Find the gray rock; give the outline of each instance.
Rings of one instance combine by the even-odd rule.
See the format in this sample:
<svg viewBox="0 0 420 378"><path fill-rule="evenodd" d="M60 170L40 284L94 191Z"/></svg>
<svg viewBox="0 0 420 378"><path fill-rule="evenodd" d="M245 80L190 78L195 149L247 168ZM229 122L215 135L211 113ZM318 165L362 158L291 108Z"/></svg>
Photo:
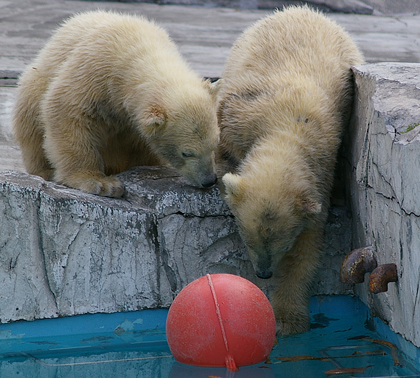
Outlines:
<svg viewBox="0 0 420 378"><path fill-rule="evenodd" d="M173 298L187 283L205 274L224 271L253 277L252 268L246 257L232 217L218 195L217 189L205 192L189 187L169 169L148 168L130 171L120 176L127 187L125 198L119 200L89 195L22 173L7 171L0 174L0 209L2 220L0 227L0 281L2 288L0 296L0 318L2 322L21 319L31 319L87 313L125 311L169 306Z"/></svg>
<svg viewBox="0 0 420 378"><path fill-rule="evenodd" d="M391 0L364 0L365 3L371 5L375 10L379 14L391 15L420 13L420 2L417 0L397 0L399 1Z"/></svg>
<svg viewBox="0 0 420 378"><path fill-rule="evenodd" d="M362 1L356 0L311 0L307 3L318 5L325 6L333 11L338 12L348 13L365 14L373 14L373 8Z"/></svg>
<svg viewBox="0 0 420 378"><path fill-rule="evenodd" d="M174 297L186 284L208 273L232 273L250 279L269 295L273 286L272 280L261 280L256 277L244 246L238 234L234 218L220 197L218 189L202 190L191 187L171 169L163 167L135 168L120 175L126 189L123 199L105 198L87 194L23 173L8 171L0 172L0 214L2 221L0 225L0 283L2 287L0 294L0 322L27 320L88 313L128 311L146 308L169 307ZM314 289L313 294L343 293L349 288L338 283L338 272L341 259L348 250L342 240L350 240L350 223L345 211L336 208L331 210L326 247L325 261Z"/></svg>
<svg viewBox="0 0 420 378"><path fill-rule="evenodd" d="M14 139L12 132L12 123L11 121L13 105L14 105L17 92L15 87L6 87L2 86L1 79L0 80L0 171L7 169L22 171L24 170L20 149Z"/></svg>
<svg viewBox="0 0 420 378"><path fill-rule="evenodd" d="M376 314L389 323L393 330L401 334L416 345L420 347L420 242L420 112L420 64L405 64L384 63L357 67L354 70L357 88L357 95L353 120L346 143L346 152L348 160L347 176L353 214L353 247L372 245L376 253L378 264L393 263L397 265L399 279L397 283L389 283L387 293L374 295L369 293L366 284L356 286L357 293L373 310Z"/></svg>

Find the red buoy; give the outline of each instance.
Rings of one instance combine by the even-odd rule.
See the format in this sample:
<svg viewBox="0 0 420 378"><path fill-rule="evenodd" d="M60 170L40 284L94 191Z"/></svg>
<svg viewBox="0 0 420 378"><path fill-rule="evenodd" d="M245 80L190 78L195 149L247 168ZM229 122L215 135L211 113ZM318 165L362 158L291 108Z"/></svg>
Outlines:
<svg viewBox="0 0 420 378"><path fill-rule="evenodd" d="M241 277L229 274L207 274L186 286L177 296L169 309L166 326L167 340L171 351L177 361L186 364L199 366L218 367L226 366L230 371L237 371L239 366L251 365L265 361L271 352L275 340L276 324L273 310L266 296L256 285Z"/></svg>

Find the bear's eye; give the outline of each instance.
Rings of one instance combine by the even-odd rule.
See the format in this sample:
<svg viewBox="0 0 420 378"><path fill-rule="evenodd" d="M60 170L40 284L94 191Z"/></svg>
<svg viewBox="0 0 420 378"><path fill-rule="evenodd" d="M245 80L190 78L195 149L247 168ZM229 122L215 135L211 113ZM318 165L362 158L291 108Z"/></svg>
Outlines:
<svg viewBox="0 0 420 378"><path fill-rule="evenodd" d="M195 156L194 152L190 151L183 151L182 153L182 157L186 158L190 158Z"/></svg>

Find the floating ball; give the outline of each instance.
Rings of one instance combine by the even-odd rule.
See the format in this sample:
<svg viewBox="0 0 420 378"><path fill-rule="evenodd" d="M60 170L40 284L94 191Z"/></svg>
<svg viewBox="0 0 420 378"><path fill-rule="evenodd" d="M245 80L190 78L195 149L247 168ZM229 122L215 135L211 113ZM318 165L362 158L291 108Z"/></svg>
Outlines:
<svg viewBox="0 0 420 378"><path fill-rule="evenodd" d="M229 274L208 274L191 283L181 290L169 309L166 326L167 340L171 351L175 359L179 362L191 365L213 367L221 367L225 366L232 371L237 371L237 367L255 364L265 361L271 352L275 340L276 324L273 310L266 296L256 285L241 277Z"/></svg>

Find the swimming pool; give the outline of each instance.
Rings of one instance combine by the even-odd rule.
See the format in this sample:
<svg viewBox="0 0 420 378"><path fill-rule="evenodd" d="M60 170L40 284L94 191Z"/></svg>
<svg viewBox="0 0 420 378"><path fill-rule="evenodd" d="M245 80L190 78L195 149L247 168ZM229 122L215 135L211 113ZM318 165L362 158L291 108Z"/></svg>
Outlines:
<svg viewBox="0 0 420 378"><path fill-rule="evenodd" d="M412 345L393 333L379 320L371 317L368 309L356 298L344 296L314 297L311 301L311 330L304 334L279 339L266 363L242 368L236 374L221 368L192 367L175 362L166 343L165 328L167 310L160 309L123 313L86 315L29 322L19 322L0 325L0 377L40 377L44 378L61 377L89 378L100 377L201 378L233 377L238 378L313 378L333 376L356 377L420 377L420 352Z"/></svg>

